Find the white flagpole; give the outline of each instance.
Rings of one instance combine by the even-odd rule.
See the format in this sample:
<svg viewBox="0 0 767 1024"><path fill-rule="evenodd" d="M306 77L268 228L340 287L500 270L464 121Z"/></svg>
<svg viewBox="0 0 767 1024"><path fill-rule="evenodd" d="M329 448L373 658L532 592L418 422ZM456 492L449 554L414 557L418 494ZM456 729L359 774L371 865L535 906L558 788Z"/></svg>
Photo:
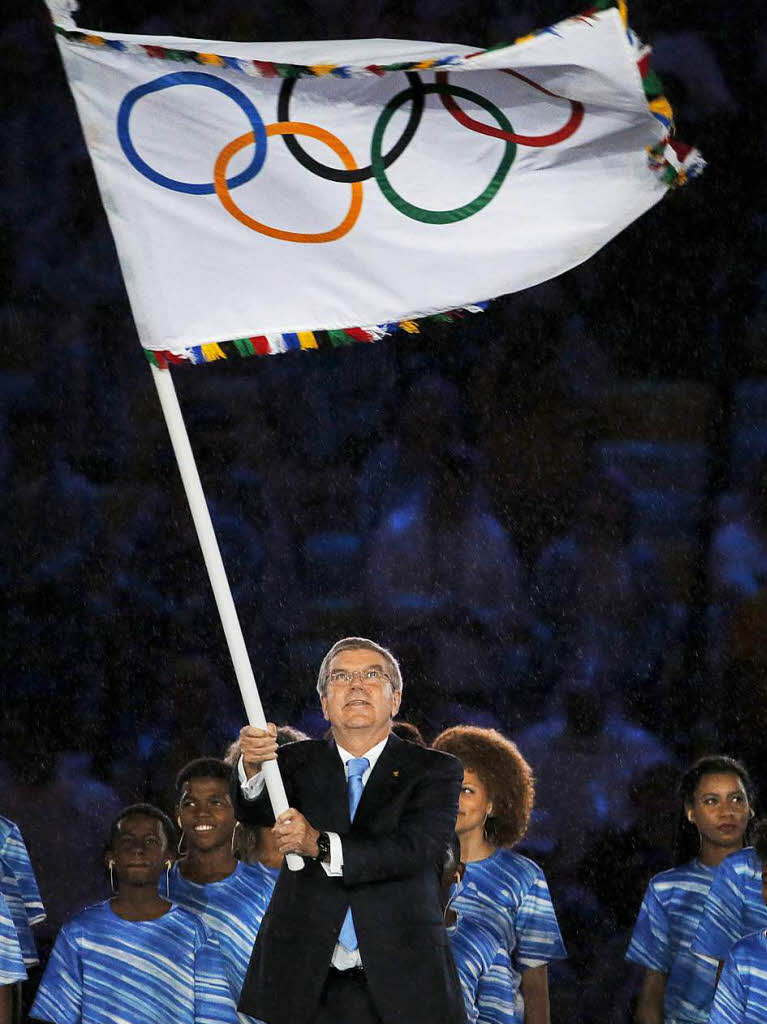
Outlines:
<svg viewBox="0 0 767 1024"><path fill-rule="evenodd" d="M186 428L171 375L168 369L161 370L149 364L169 433L226 638L249 724L265 730L267 724L235 606ZM289 807L277 761L267 761L263 766L266 785L275 816ZM300 870L304 865L302 857L296 854L288 854L287 861L290 870Z"/></svg>

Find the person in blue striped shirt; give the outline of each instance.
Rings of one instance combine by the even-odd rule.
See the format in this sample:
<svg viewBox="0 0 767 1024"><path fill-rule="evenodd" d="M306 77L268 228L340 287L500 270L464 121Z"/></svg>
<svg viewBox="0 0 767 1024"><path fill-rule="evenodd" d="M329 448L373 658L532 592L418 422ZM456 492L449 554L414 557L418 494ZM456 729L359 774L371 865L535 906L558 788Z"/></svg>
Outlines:
<svg viewBox="0 0 767 1024"><path fill-rule="evenodd" d="M646 891L625 958L646 968L636 1012L636 1024L705 1024L713 1000L717 973L716 962L692 953L691 947L717 867L728 855L740 849L753 809L753 787L747 771L740 762L725 756L707 756L696 761L682 776L679 787L682 815L677 842L678 866L654 876ZM692 843L697 853L690 857Z"/></svg>
<svg viewBox="0 0 767 1024"><path fill-rule="evenodd" d="M10 1024L12 1017L12 1008L13 1004L12 993L13 986L26 979L27 974L15 925L5 898L0 891L0 1024Z"/></svg>
<svg viewBox="0 0 767 1024"><path fill-rule="evenodd" d="M176 814L182 837L180 848L183 856L172 866L169 877L169 896L175 903L200 916L208 928L217 935L223 957L234 1002L238 1002L258 930L269 902L279 871L259 862L246 864L238 861L234 853L234 841L237 824L229 791L231 767L222 760L202 758L191 762L179 772L176 782ZM244 1014L239 1014L242 1021L252 1020Z"/></svg>
<svg viewBox="0 0 767 1024"><path fill-rule="evenodd" d="M22 835L16 824L0 814L0 892L4 896L16 929L25 965L29 967L38 964L38 954L31 928L46 918L36 879Z"/></svg>
<svg viewBox="0 0 767 1024"><path fill-rule="evenodd" d="M535 798L532 771L514 743L495 730L469 726L447 728L434 742L434 748L457 756L465 769L456 824L465 870L462 892L452 902L459 915L478 915L505 938L490 968L479 981L477 999L479 1024L549 1024L548 963L567 956L546 881L540 867L512 849L526 831Z"/></svg>
<svg viewBox="0 0 767 1024"><path fill-rule="evenodd" d="M728 855L718 867L704 905L702 916L692 946L693 951L717 960L723 964L735 942L756 931L767 928L767 908L763 902L761 885L762 861L755 847L749 846Z"/></svg>
<svg viewBox="0 0 767 1024"><path fill-rule="evenodd" d="M463 889L463 877L465 873L465 865L460 858L460 839L454 835L447 849L442 874L442 892L445 909L445 922L458 974L469 1024L477 1024L479 1012L480 986L488 975L500 950L505 948L507 937L505 929L498 929L498 917L478 900L463 904L460 912L456 908L456 901Z"/></svg>
<svg viewBox="0 0 767 1024"><path fill-rule="evenodd" d="M763 1024L767 1019L767 932L763 928L737 941L731 949L724 966L709 1019L709 1024ZM755 830L754 850L762 866L760 874L762 901L767 907L767 822L761 822Z"/></svg>
<svg viewBox="0 0 767 1024"><path fill-rule="evenodd" d="M164 813L145 803L125 808L113 822L105 859L116 894L112 899L88 908L62 925L30 1012L30 1018L56 1024L237 1024L236 1013L217 940L198 917L158 895L158 880L172 866L173 825Z"/></svg>

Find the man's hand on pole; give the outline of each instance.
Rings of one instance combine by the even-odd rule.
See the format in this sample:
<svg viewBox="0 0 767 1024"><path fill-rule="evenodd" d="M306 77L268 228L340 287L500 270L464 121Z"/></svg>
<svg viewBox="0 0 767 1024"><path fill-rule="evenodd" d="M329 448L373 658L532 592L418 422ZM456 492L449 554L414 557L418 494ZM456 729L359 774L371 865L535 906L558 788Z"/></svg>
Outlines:
<svg viewBox="0 0 767 1024"><path fill-rule="evenodd" d="M263 730L254 726L246 726L240 730L240 747L245 773L248 780L261 770L263 762L276 759L278 746L276 737L277 727L272 723L267 723L267 729Z"/></svg>
<svg viewBox="0 0 767 1024"><path fill-rule="evenodd" d="M317 842L320 832L312 827L305 817L298 811L293 808L289 808L276 818L273 830L280 852L284 854L295 853L315 859L319 853Z"/></svg>

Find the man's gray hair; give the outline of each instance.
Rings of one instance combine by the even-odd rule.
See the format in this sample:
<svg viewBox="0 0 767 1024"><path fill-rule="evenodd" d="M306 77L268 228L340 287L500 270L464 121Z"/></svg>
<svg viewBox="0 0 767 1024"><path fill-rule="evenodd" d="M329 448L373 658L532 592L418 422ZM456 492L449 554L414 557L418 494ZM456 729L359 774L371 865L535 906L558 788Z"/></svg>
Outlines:
<svg viewBox="0 0 767 1024"><path fill-rule="evenodd" d="M403 688L402 678L399 663L392 653L387 649L371 640L360 637L347 637L336 642L326 654L321 664L318 675L317 691L321 698L326 694L330 662L341 651L353 649L368 649L380 655L386 663L391 679L391 685L393 690L401 693Z"/></svg>

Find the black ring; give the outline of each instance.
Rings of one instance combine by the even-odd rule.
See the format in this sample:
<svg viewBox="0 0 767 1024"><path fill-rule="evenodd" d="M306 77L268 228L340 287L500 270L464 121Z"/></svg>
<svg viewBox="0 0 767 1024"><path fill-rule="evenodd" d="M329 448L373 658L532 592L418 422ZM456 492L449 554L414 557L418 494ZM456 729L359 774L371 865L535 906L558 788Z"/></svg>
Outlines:
<svg viewBox="0 0 767 1024"><path fill-rule="evenodd" d="M355 170L349 170L329 167L314 159L306 153L294 135L288 134L282 136L283 140L293 157L309 171L320 177L341 183L361 182L373 178L372 165ZM424 97L421 80L418 74L407 71L406 76L409 82L412 95L412 104L409 118L402 135L382 161L386 169L399 158L410 143L419 126L424 106ZM289 102L297 79L285 79L281 88L278 99L278 121L290 121Z"/></svg>

